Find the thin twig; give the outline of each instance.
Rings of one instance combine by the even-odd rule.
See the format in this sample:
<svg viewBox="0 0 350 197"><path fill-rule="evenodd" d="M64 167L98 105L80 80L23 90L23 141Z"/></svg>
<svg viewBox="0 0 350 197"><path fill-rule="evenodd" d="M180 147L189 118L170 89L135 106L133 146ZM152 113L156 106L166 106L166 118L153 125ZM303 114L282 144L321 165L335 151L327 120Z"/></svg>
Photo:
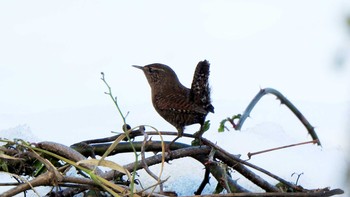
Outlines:
<svg viewBox="0 0 350 197"><path fill-rule="evenodd" d="M302 175L305 173L296 174L298 173L294 173L290 176L292 177L293 175L297 175L297 179L295 183L297 186L298 184L299 179L301 176Z"/></svg>
<svg viewBox="0 0 350 197"><path fill-rule="evenodd" d="M143 189L143 190L137 192L140 193L144 193L151 188L154 188L159 185L163 185L163 183L164 183L171 177L169 177L163 180L161 180L161 181L149 186L149 187ZM154 190L150 191L152 192L146 192L148 193L147 196L152 196L154 193L153 194ZM164 191L159 192L161 193Z"/></svg>
<svg viewBox="0 0 350 197"><path fill-rule="evenodd" d="M274 148L261 151L250 153L250 151L247 155L250 160L252 156L264 153L273 151L283 149L292 147L301 145L310 144L310 143L314 144L318 142L318 140L311 140L313 141L309 141L300 143L292 144L284 146Z"/></svg>
<svg viewBox="0 0 350 197"><path fill-rule="evenodd" d="M146 132L144 132L144 127L141 129L140 127L141 133L145 134L144 135L144 139L142 143L141 150L141 162L144 169L152 178L156 180L159 185L160 189L160 192L163 192L163 185L161 180L160 177L156 176L149 168L146 162L144 161L146 160L145 153L145 149L148 138L148 136ZM153 187L152 191L149 193L151 194L153 193L156 187Z"/></svg>
<svg viewBox="0 0 350 197"><path fill-rule="evenodd" d="M117 101L117 97L114 97L112 93L111 88L105 79L105 76L103 72L101 72L102 77L101 78L102 81L104 82L108 89L108 92L105 92L105 94L109 95L113 101L119 113L122 118L123 122L123 127L124 129L124 125L128 125L126 123L126 117L122 112L119 106ZM135 179L137 166L135 166L134 170L133 168L133 172L132 179L130 185L131 192L131 196L133 196L134 189L135 185ZM133 150L135 158L135 163L138 163L138 155L134 147L130 137L129 136L129 132L125 132L127 138L130 144L134 151Z"/></svg>

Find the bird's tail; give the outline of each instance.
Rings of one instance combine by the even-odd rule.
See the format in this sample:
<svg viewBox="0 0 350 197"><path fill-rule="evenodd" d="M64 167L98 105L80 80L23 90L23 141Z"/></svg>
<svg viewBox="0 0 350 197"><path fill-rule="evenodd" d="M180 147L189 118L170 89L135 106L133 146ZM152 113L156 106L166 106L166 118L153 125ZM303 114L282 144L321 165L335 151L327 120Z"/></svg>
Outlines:
<svg viewBox="0 0 350 197"><path fill-rule="evenodd" d="M194 102L195 103L201 106L203 106L203 108L209 112L214 112L214 108L211 104L210 92L210 88L208 80L210 71L209 72L210 66L209 61L205 60L199 62L196 68L193 79L190 93L190 97Z"/></svg>

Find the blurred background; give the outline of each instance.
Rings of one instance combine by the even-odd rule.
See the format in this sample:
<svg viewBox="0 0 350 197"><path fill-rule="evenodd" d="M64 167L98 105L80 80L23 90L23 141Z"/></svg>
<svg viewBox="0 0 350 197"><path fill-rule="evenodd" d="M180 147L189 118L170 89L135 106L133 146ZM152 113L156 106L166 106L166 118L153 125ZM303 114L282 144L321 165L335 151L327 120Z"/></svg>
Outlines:
<svg viewBox="0 0 350 197"><path fill-rule="evenodd" d="M123 111L129 113L126 121L133 126L144 124L152 125L164 131L174 129L156 113L151 104L149 87L143 74L130 65L142 65L159 62L171 66L185 86L190 87L195 66L200 60L207 59L211 64L210 83L212 87L212 95L216 113L208 116L215 131L221 119L242 112L260 88L271 87L280 91L294 103L316 128L325 149L340 153L339 159L344 170L349 139L350 57L350 2L345 0L325 1L221 1L179 1L175 2L155 1L23 1L0 1L0 137L17 136L6 131L17 131L20 136L29 135L37 139L55 141L68 145L84 140L109 136L111 131L120 131L122 121L109 97L103 93L107 90L100 78L103 71ZM304 141L309 139L305 130L295 118L271 96L266 96L258 105L244 128L250 128L265 122L278 123L291 136ZM343 169L337 178L345 182Z"/></svg>

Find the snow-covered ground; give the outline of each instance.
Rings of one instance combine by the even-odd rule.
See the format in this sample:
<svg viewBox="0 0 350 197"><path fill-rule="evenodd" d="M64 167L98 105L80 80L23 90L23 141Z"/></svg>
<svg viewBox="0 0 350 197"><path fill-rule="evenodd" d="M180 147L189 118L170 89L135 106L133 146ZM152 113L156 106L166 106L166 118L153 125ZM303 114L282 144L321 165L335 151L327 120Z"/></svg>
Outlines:
<svg viewBox="0 0 350 197"><path fill-rule="evenodd" d="M277 151L252 157L250 162L266 169L287 180L292 182L296 181L296 176L290 177L294 173L303 173L298 183L306 188L319 188L328 187L345 189L346 152L345 148L347 142L345 117L348 113L344 104L335 105L323 104L300 103L297 107L303 112L308 120L315 126L322 143L322 148L315 145L306 145ZM216 130L221 119L244 110L245 106L241 102L234 103L222 102L216 106L216 113L208 116L212 123L210 132L205 133L205 137L211 140L232 153L241 154L243 159L247 158L247 153L309 140L311 139L301 124L285 106L281 105L271 96L264 97L254 110L241 131L227 131L219 134ZM52 140L68 145L86 139L107 136L111 135L104 123L108 122L118 124L121 120L110 114L106 114L95 122L85 121L86 117L93 118L99 110L88 108L84 110L80 109L76 111L72 110L74 120L68 121L71 117L65 117L63 112L53 112L49 115L45 113L27 116L27 125L21 125L1 131L1 136L7 138L22 138L32 141L41 141L37 135L41 133L40 128L46 128L46 132L50 133L50 137L43 137L42 140ZM170 165L166 165L163 178L170 176L169 180L165 185L165 189L177 191L181 195L191 195L196 189L200 183L204 173L203 166L196 161L189 158L172 161ZM129 109L132 126L139 124L151 124L162 130L173 130L172 126L159 118L152 109L146 114L136 114L140 110L139 105ZM254 191L262 191L234 172L233 176L243 186ZM132 161L133 156L115 156L114 159L122 165ZM144 185L155 183L144 173L140 173ZM215 180L211 178L211 185L207 186L205 193L211 193L215 187ZM187 128L186 132L195 132L198 126L194 125ZM52 124L53 119L61 119L61 124ZM72 133L69 138L64 137L61 133ZM183 138L178 141L189 142L191 141ZM159 166L150 168L156 170ZM268 179L274 184L275 180ZM85 122L84 126L78 126ZM112 111L116 109L111 106Z"/></svg>

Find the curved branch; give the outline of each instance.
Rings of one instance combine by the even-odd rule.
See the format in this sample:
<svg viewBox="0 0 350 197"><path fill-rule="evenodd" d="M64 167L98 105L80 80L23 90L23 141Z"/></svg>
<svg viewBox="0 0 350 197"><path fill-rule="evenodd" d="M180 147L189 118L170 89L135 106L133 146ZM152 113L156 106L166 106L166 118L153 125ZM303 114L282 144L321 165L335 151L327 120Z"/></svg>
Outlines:
<svg viewBox="0 0 350 197"><path fill-rule="evenodd" d="M317 144L321 146L321 143L313 127L299 110L281 93L278 91L272 88L264 88L259 91L259 92L253 99L247 107L244 112L241 116L236 126L235 127L236 130L240 130L245 120L249 117L252 110L257 103L264 95L268 94L272 94L276 96L281 102L281 104L285 104L296 116L302 123L308 131L311 136L313 140L317 140Z"/></svg>

